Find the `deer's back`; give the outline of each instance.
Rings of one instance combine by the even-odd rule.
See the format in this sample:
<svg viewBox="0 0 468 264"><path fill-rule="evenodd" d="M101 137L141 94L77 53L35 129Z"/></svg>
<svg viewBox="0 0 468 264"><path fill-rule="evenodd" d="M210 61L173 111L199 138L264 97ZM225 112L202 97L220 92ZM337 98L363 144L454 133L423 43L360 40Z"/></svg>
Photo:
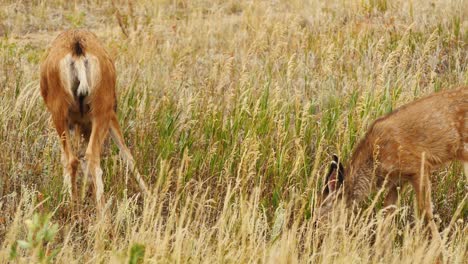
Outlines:
<svg viewBox="0 0 468 264"><path fill-rule="evenodd" d="M460 159L463 154L465 145L468 141L468 118L467 114L468 106L468 86L464 88L437 93L401 107L392 113L375 121L369 131L367 137L371 142L384 170L391 171L397 170L403 173L415 173L420 169L423 152L426 166L431 169L451 160Z"/></svg>
<svg viewBox="0 0 468 264"><path fill-rule="evenodd" d="M102 65L101 67L106 68L108 67L113 68L113 62L112 60L100 42L97 38L95 34L86 30L74 29L60 33L52 42L46 56L44 63L55 64L68 54L72 52L75 42L79 40L86 54L91 54L97 57Z"/></svg>

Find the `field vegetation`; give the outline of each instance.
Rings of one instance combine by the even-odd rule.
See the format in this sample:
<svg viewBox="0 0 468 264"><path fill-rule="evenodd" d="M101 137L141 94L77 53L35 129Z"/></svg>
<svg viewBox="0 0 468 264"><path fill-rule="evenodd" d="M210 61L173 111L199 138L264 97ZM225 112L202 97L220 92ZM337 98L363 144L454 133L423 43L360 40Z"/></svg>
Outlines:
<svg viewBox="0 0 468 264"><path fill-rule="evenodd" d="M433 203L443 240L441 245L432 241L415 215L411 188L400 190L399 209L392 215L382 214L382 192L370 194L367 204L360 213L338 208L327 222L316 225L314 215L317 200L332 154L337 153L346 161L357 142L374 119L406 103L439 90L451 89L468 84L468 2L464 0L412 0L248 1L194 0L88 1L42 0L23 1L1 0L0 6L0 262L25 263L37 262L46 263L298 263L433 263L441 253L443 263L465 263L468 258L468 183L459 162L452 163L433 175ZM135 157L138 168L153 191L151 197L142 200L137 184L119 157L117 147L110 141L106 144L102 164L108 217L97 217L91 189L84 188L80 177L82 205L72 216L68 199L62 192L62 170L58 138L39 92L39 67L48 45L63 29L86 27L97 34L115 60L118 76L118 114L126 141Z"/></svg>

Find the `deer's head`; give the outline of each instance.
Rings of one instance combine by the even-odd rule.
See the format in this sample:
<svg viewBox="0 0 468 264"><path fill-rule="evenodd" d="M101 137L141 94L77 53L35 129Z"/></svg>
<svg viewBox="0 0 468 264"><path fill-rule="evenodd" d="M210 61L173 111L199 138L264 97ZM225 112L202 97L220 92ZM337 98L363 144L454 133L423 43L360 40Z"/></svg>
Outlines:
<svg viewBox="0 0 468 264"><path fill-rule="evenodd" d="M338 156L333 154L333 158L328 171L325 182L324 187L318 202L319 207L318 214L319 218L327 214L332 210L334 202L341 199L343 195L344 172L344 168Z"/></svg>

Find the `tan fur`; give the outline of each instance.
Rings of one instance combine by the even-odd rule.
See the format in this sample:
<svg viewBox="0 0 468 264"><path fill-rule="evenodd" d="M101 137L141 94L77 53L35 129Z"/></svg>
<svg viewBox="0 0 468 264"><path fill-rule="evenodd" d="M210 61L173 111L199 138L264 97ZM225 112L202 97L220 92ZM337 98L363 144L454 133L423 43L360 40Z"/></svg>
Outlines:
<svg viewBox="0 0 468 264"><path fill-rule="evenodd" d="M145 184L138 172L134 168L133 158L124 142L116 116L116 95L115 91L116 75L114 63L93 33L85 30L70 30L62 33L53 41L41 66L41 76L40 84L41 94L52 117L56 130L61 138L62 148L62 161L64 168L64 182L72 198L72 202L77 200L76 174L79 162L72 150L69 129L76 127L75 134L82 134L89 143L86 150L86 167L85 176L92 176L98 210L102 210L104 203L102 173L100 166L100 157L102 144L110 131L121 152L123 158L128 162L130 169L134 170L135 175L142 190L146 193L147 189ZM76 54L76 46L78 42L82 54ZM81 106L79 96L83 97Z"/></svg>
<svg viewBox="0 0 468 264"><path fill-rule="evenodd" d="M344 172L344 190L343 197L348 204L352 201L358 202L363 199L372 191L383 186L388 189L385 206L394 205L397 199L397 187L409 182L415 190L419 211L428 223L434 235L438 235L437 229L433 219L430 177L432 172L448 162L456 160L464 162L466 174L468 170L468 110L468 87L463 87L456 90L452 90L436 93L406 105L387 115L376 120L371 126L352 154L349 163Z"/></svg>

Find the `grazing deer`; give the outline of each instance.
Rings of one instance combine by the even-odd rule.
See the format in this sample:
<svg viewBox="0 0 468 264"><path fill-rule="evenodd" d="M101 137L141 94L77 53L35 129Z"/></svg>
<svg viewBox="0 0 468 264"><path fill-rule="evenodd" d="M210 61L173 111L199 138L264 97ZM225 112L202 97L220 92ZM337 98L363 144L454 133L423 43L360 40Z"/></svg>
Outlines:
<svg viewBox="0 0 468 264"><path fill-rule="evenodd" d="M85 167L85 177L92 176L98 211L102 210L105 203L103 191L102 171L100 167L100 158L102 145L109 131L114 141L119 148L122 158L128 163L129 169L133 172L140 187L145 194L148 190L145 183L135 167L133 157L124 142L123 136L118 123L116 112L116 94L115 90L116 76L114 63L93 33L85 30L69 30L62 33L53 41L41 66L40 88L41 94L50 113L54 124L61 141L62 151L62 162L64 169L64 184L70 194L72 202L76 201L77 195L76 177L79 161L72 150L69 130L73 129L75 137L84 137L88 144L85 154L86 163Z"/></svg>
<svg viewBox="0 0 468 264"><path fill-rule="evenodd" d="M463 162L465 176L468 177L468 86L454 90L450 90L434 94L408 104L383 117L376 120L370 127L365 136L359 143L352 154L346 170L342 165L338 157L334 156L322 195L321 204L319 215L326 214L331 208L335 198L344 199L348 207L354 202L361 202L371 191L381 187L389 189L384 201L385 208L395 204L398 196L397 188L408 182L412 185L415 191L419 212L430 228L433 235L440 238L436 225L433 219L433 212L431 200L431 188L430 177L432 172L449 161L458 160Z"/></svg>

